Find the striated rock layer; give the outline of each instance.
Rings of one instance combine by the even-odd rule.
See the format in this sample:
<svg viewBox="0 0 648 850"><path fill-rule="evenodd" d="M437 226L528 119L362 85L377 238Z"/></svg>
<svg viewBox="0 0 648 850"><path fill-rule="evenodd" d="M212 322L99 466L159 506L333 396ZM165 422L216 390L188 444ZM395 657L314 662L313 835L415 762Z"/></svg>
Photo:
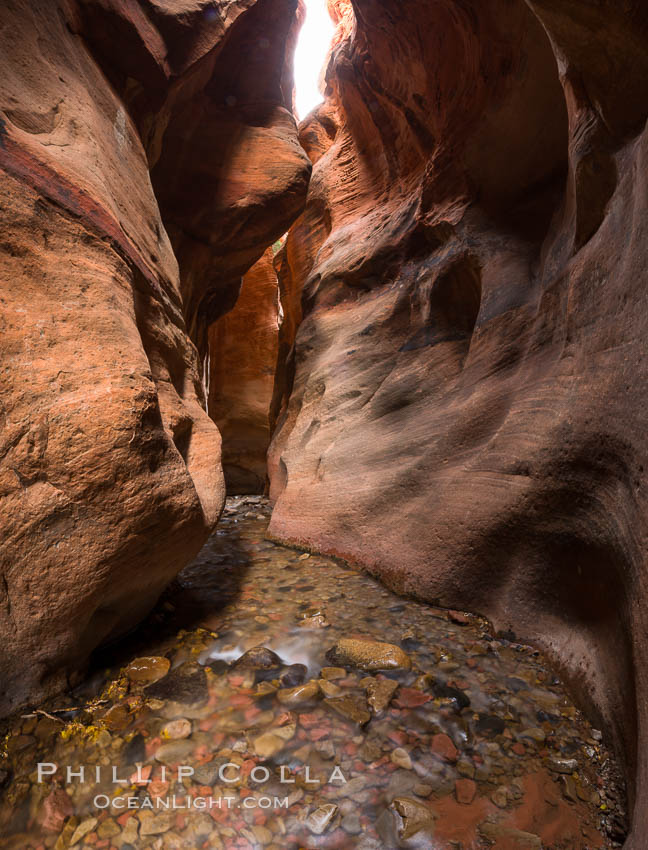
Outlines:
<svg viewBox="0 0 648 850"><path fill-rule="evenodd" d="M648 11L644 2L566 0L398 2L394 0L336 0L332 5L341 27L327 73L327 103L302 124L301 137L315 164L306 210L290 233L279 267L286 322L274 409L279 425L270 453L271 494L276 503L270 528L273 537L342 556L365 566L404 593L485 612L497 624L548 646L624 757L634 818L629 847L643 847L648 830L648 684L646 469L648 438L645 287L648 262L648 51Z"/></svg>
<svg viewBox="0 0 648 850"><path fill-rule="evenodd" d="M154 0L124 3L117 0L6 0L0 12L0 183L0 266L4 283L0 304L2 371L0 391L0 614L1 713L59 690L96 645L126 632L147 612L166 583L197 553L220 514L224 495L219 432L205 411L206 399L197 351L187 332L184 311L196 344L204 346L212 303L235 299L240 278L268 244L302 208L310 170L284 92L292 88L285 64L294 38L297 0L188 0L175 4ZM243 229L255 244L254 250L234 238Z"/></svg>
<svg viewBox="0 0 648 850"><path fill-rule="evenodd" d="M107 77L119 93L137 127L149 160L152 183L164 223L180 266L181 295L188 329L204 363L209 325L233 307L240 292L242 277L303 210L312 166L299 143L292 109L293 91L292 62L296 38L303 16L303 0L189 0L178 5L160 0L139 0L139 6L112 0L78 0L78 25ZM129 47L118 52L113 49L116 38Z"/></svg>
<svg viewBox="0 0 648 850"><path fill-rule="evenodd" d="M234 308L209 328L209 413L217 424L223 440L222 461L228 493L233 494L262 494L266 487L266 457L271 438L270 409L273 396L275 371L277 361L280 317L277 275L273 261L273 250L271 247L244 277L240 295Z"/></svg>

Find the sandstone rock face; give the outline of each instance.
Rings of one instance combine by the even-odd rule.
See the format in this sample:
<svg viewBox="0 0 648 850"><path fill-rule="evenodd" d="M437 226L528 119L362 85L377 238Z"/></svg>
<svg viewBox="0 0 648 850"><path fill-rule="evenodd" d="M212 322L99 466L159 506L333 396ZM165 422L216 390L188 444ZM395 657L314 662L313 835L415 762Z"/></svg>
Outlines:
<svg viewBox="0 0 648 850"><path fill-rule="evenodd" d="M209 327L209 413L219 427L223 441L222 459L228 493L264 493L266 483L266 457L271 438L270 414L278 349L280 315L277 274L274 267L273 249L271 247L244 277L240 295L234 309Z"/></svg>
<svg viewBox="0 0 648 850"><path fill-rule="evenodd" d="M180 266L181 291L188 329L203 362L207 354L207 327L234 306L240 290L242 276L262 256L266 247L284 234L304 206L311 165L299 143L292 111L293 88L292 55L303 11L297 0L225 0L215 3L193 0L177 6L166 2L143 2L125 10L119 0L79 0L79 25L108 77L121 95L138 128L150 161L152 182L164 222ZM112 33L130 47L117 55L108 38Z"/></svg>
<svg viewBox="0 0 648 850"><path fill-rule="evenodd" d="M0 403L0 511L2 518L0 604L2 712L57 691L96 645L126 632L151 608L165 584L197 553L220 514L224 495L219 433L207 414L201 363L187 332L185 313L196 343L205 346L210 302L234 298L242 275L277 232L283 232L304 201L310 166L300 146L284 92L292 89L285 65L294 33L297 0L149 2L10 0L1 9L0 142L0 261L4 282L0 310L3 362Z"/></svg>
<svg viewBox="0 0 648 850"><path fill-rule="evenodd" d="M306 211L289 235L280 267L285 314L304 318L293 340L284 340L275 408L279 426L270 453L271 493L276 502L270 530L274 537L346 557L365 566L404 593L489 614L496 623L550 648L594 715L605 724L625 759L635 825L628 846L639 847L648 831L648 710L646 436L645 280L648 263L647 5L565 0L502 0L496 3L416 0L405 7L394 0L354 0L355 26L345 28L328 69L328 101L300 130L315 163Z"/></svg>

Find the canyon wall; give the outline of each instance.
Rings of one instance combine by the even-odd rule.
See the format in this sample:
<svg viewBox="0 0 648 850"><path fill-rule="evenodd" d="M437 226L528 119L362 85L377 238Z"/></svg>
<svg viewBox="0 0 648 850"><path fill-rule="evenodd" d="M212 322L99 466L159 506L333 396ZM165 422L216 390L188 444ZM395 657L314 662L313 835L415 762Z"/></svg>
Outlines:
<svg viewBox="0 0 648 850"><path fill-rule="evenodd" d="M219 432L207 414L202 357L210 321L236 299L242 275L303 208L310 171L291 112L292 83L288 69L297 26L297 0L186 0L178 5L156 0L6 0L0 12L0 182L0 236L2 360L0 407L0 637L1 713L52 694L74 680L94 646L124 634L146 614L167 582L196 554L220 515L224 497Z"/></svg>
<svg viewBox="0 0 648 850"><path fill-rule="evenodd" d="M270 412L274 389L275 370L278 356L280 309L277 275L274 266L274 252L272 246L244 277L239 297L234 308L209 327L209 360L210 364L208 410L223 438L222 463L228 492L234 494L263 494L266 488L266 459L271 437Z"/></svg>
<svg viewBox="0 0 648 850"><path fill-rule="evenodd" d="M270 532L275 538L341 556L364 566L402 593L486 613L497 626L548 647L591 713L616 743L627 770L634 827L627 847L644 847L648 828L648 699L646 466L648 462L647 362L645 357L648 200L648 9L645 2L565 0L436 0L337 0L329 3L340 24L327 75L327 102L303 123L299 133L315 164L306 209L291 231L278 265L285 311L274 410L278 425L270 452L271 495L275 503Z"/></svg>

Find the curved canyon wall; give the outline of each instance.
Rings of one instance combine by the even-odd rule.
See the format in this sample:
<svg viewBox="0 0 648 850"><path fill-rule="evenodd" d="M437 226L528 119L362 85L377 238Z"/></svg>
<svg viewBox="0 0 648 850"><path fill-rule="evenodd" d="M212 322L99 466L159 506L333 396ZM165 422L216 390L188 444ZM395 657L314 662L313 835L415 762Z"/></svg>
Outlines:
<svg viewBox="0 0 648 850"><path fill-rule="evenodd" d="M0 179L2 186L0 234L2 361L0 408L0 609L2 713L53 693L72 680L94 646L123 634L145 615L169 580L197 553L220 514L224 497L219 432L207 414L202 362L209 322L237 296L241 276L303 209L310 171L291 112L292 83L288 70L297 24L297 0L223 0L218 3L98 0L6 0L0 12Z"/></svg>
<svg viewBox="0 0 648 850"><path fill-rule="evenodd" d="M402 593L487 613L496 625L547 646L625 758L635 825L627 847L643 847L648 828L648 702L646 465L648 461L645 354L648 191L648 9L643 1L536 0L480 3L473 0L337 0L329 4L341 23L327 73L327 100L299 129L315 165L306 210L291 231L279 263L285 320L274 409L279 424L270 452L271 494L275 502L270 535L361 563Z"/></svg>
<svg viewBox="0 0 648 850"><path fill-rule="evenodd" d="M244 277L239 297L233 309L209 327L209 360L210 364L208 410L223 438L222 463L228 492L234 494L263 494L266 488L267 453L271 438L270 412L274 389L281 319L277 275L274 265L274 252L272 246Z"/></svg>

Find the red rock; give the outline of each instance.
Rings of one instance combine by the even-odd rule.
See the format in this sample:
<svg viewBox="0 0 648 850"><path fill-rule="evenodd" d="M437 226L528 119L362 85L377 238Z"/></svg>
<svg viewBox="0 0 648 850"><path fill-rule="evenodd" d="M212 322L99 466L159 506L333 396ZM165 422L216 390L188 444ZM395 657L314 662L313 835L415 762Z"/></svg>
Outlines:
<svg viewBox="0 0 648 850"><path fill-rule="evenodd" d="M467 778L456 780L455 785L455 793L457 802L466 805L470 805L473 801L475 797L477 789L476 783L474 781Z"/></svg>
<svg viewBox="0 0 648 850"><path fill-rule="evenodd" d="M284 318L278 333L269 470L275 507L269 534L367 566L400 591L489 615L495 625L552 647L586 703L602 718L627 767L635 847L648 832L648 726L646 627L647 447L645 295L648 131L648 11L639 0L415 1L329 0L338 28L325 79L326 102L302 123L299 135L315 169L301 217L309 169L291 118L290 52L295 36L294 0L216 2L214 19L199 0L178 4L83 0L34 3L18 0L2 8L0 171L3 291L1 450L3 694L2 712L53 693L73 677L95 645L128 632L207 537L223 502L219 435L203 409L210 327L234 305L242 279L275 238L291 230L276 260ZM258 462L258 431L248 452Z"/></svg>
<svg viewBox="0 0 648 850"><path fill-rule="evenodd" d="M440 733L433 736L431 740L431 750L446 761L453 763L457 761L458 755L458 751L449 736L443 733Z"/></svg>
<svg viewBox="0 0 648 850"><path fill-rule="evenodd" d="M229 702L232 707L240 708L252 705L252 698L249 696L241 694L234 694L229 697Z"/></svg>
<svg viewBox="0 0 648 850"><path fill-rule="evenodd" d="M63 789L53 788L43 802L40 820L43 831L54 833L59 833L62 829L65 822L74 812L74 808L71 799Z"/></svg>
<svg viewBox="0 0 648 850"><path fill-rule="evenodd" d="M260 260L244 277L239 297L234 308L209 328L210 374L209 413L219 427L223 440L223 466L228 489L233 493L264 493L266 481L266 457L271 437L269 413L274 392L274 377L278 351L279 317L278 282L273 260L273 249L269 248Z"/></svg>
<svg viewBox="0 0 648 850"><path fill-rule="evenodd" d="M448 619L452 622L461 625L469 625L471 621L470 617L464 613L459 611L449 610L447 613Z"/></svg>
<svg viewBox="0 0 648 850"><path fill-rule="evenodd" d="M134 785L145 786L147 785L153 769L152 765L142 765L140 769L131 775L129 782Z"/></svg>
<svg viewBox="0 0 648 850"><path fill-rule="evenodd" d="M311 728L308 733L308 737L313 741L317 741L328 736L330 734L330 730L326 728L323 727L319 728Z"/></svg>
<svg viewBox="0 0 648 850"><path fill-rule="evenodd" d="M253 759L246 759L241 766L240 771L240 775L243 777L247 777L256 766L257 765L257 761Z"/></svg>
<svg viewBox="0 0 648 850"><path fill-rule="evenodd" d="M523 743L517 742L510 748L513 753L520 756L524 756L526 753L526 748Z"/></svg>
<svg viewBox="0 0 648 850"><path fill-rule="evenodd" d="M425 704L433 698L430 695L413 688L401 687L398 692L395 702L400 708L415 708Z"/></svg>
<svg viewBox="0 0 648 850"><path fill-rule="evenodd" d="M3 684L0 713L59 691L98 644L126 633L153 607L165 585L197 554L218 518L224 495L218 430L204 410L208 326L235 303L242 277L303 209L311 166L300 145L292 113L291 54L298 24L293 0L215 2L216 19L205 14L202 0L185 1L179 11L164 4L53 0L49 3L16 2L3 9L0 45L3 65L0 224L7 247L0 258L1 272L13 285L1 305L3 361L13 364L3 379L0 427L2 514L1 564L12 566L5 574L0 633L10 635L0 668ZM126 48L112 50L116 32ZM269 49L258 50L261 37Z"/></svg>
<svg viewBox="0 0 648 850"><path fill-rule="evenodd" d="M648 156L648 8L638 1L531 0L525 3L493 2L354 0L326 73L326 102L300 125L300 135L315 165L305 212L291 229L278 263L284 315L277 382L279 424L268 455L274 509L269 531L273 538L346 558L384 577L393 588L461 610L479 610L500 627L552 648L586 704L604 718L628 769L634 822L630 845L640 846L648 831L648 760L636 757L648 749L648 645L646 641L648 408L642 401L647 382L645 284L648 261L646 160Z"/></svg>
<svg viewBox="0 0 648 850"><path fill-rule="evenodd" d="M151 797L164 797L168 794L169 786L169 781L163 781L159 779L154 780L146 787Z"/></svg>
<svg viewBox="0 0 648 850"><path fill-rule="evenodd" d="M399 746L403 746L407 743L408 739L408 735L404 732L400 730L392 730L387 733L388 738Z"/></svg>

